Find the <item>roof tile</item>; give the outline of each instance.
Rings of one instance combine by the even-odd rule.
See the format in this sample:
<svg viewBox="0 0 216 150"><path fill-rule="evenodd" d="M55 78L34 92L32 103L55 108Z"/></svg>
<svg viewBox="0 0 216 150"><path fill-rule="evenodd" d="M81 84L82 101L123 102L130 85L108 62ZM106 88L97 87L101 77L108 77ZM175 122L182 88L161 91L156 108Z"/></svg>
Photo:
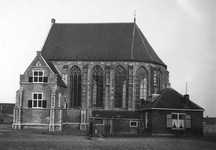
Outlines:
<svg viewBox="0 0 216 150"><path fill-rule="evenodd" d="M97 24L54 24L51 28L45 43L42 50L42 54L44 58L51 61L54 60L84 60L111 61L138 61L154 63L166 66L157 55L135 23L99 23Z"/></svg>

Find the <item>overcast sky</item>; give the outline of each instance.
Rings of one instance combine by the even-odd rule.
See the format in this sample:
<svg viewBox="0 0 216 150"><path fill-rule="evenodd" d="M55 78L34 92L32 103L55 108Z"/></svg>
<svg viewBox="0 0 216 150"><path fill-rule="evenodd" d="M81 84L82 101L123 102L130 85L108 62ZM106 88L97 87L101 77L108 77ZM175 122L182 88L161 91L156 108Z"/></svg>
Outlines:
<svg viewBox="0 0 216 150"><path fill-rule="evenodd" d="M0 93L1 91L0 103L15 103L15 93L19 88L19 77L27 68L36 55L36 51L40 51L51 27L51 18L55 18L57 23L91 23L128 22L133 22L134 18L134 11L136 11L137 24L155 51L167 66L170 73L170 80L171 86L181 94L185 94L186 82L188 83L188 92L191 100L205 109L204 114L210 116L216 116L216 0L42 0L0 0L0 50L1 52L0 67L1 72L0 77Z"/></svg>

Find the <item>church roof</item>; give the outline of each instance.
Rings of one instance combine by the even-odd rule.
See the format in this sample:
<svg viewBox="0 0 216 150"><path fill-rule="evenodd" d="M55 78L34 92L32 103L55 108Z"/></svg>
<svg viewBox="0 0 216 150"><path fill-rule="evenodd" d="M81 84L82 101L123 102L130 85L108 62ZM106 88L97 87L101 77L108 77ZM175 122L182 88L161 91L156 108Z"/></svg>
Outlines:
<svg viewBox="0 0 216 150"><path fill-rule="evenodd" d="M140 108L136 109L138 110L153 109L179 109L183 110L185 109L193 111L194 110L204 111L204 109L196 104L190 100L189 99L187 104L186 105L186 101L183 95L182 95L175 90L171 88L166 88L161 91L160 96L157 97L153 102L149 102L145 101Z"/></svg>
<svg viewBox="0 0 216 150"><path fill-rule="evenodd" d="M86 61L90 60L95 61L137 61L153 63L161 65L165 67L167 66L163 62L157 55L141 31L135 23L106 23L72 24L65 24L53 23L47 38L44 45L42 49L42 55L46 60L53 61L73 61L75 60Z"/></svg>

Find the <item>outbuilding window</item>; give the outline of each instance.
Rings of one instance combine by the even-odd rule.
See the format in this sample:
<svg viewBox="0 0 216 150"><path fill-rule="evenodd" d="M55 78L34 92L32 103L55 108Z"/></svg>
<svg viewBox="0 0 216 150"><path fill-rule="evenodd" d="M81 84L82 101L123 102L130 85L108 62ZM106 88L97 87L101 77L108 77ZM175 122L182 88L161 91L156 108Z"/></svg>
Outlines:
<svg viewBox="0 0 216 150"><path fill-rule="evenodd" d="M104 123L103 124L103 119L93 119L93 123L99 125L103 125Z"/></svg>
<svg viewBox="0 0 216 150"><path fill-rule="evenodd" d="M166 118L167 122L166 127L167 125L167 128L177 129L178 130L182 130L186 128L191 128L191 115L186 115L183 113L173 113L171 114L167 114Z"/></svg>
<svg viewBox="0 0 216 150"><path fill-rule="evenodd" d="M130 121L130 127L138 127L138 121Z"/></svg>

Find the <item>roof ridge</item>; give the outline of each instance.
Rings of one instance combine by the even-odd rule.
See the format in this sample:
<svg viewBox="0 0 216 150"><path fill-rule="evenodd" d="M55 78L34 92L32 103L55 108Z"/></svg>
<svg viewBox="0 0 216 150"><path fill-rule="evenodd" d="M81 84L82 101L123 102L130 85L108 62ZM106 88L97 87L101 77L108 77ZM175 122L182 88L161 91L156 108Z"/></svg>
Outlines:
<svg viewBox="0 0 216 150"><path fill-rule="evenodd" d="M132 39L131 52L131 58L133 61L133 55L134 51L133 47L134 49L134 40L135 32L135 28L136 24L134 23L133 31L132 35Z"/></svg>
<svg viewBox="0 0 216 150"><path fill-rule="evenodd" d="M137 29L142 42L145 48L148 55L151 59L153 62L154 60L149 53L145 43L141 35L140 36L140 32L139 27L138 29L136 25L136 27Z"/></svg>
<svg viewBox="0 0 216 150"><path fill-rule="evenodd" d="M184 98L184 95L175 90L176 89L170 88L164 88L166 89L170 89L174 91L180 96L183 98ZM204 109L195 103L191 100L189 98L190 103L194 104L194 105L203 110L204 110Z"/></svg>

